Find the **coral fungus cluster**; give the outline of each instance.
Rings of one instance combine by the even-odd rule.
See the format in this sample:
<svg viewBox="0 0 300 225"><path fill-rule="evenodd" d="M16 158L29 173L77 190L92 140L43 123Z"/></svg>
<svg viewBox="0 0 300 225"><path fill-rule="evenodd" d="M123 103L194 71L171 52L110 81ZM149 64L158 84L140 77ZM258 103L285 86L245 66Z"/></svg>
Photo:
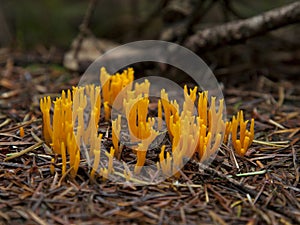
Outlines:
<svg viewBox="0 0 300 225"><path fill-rule="evenodd" d="M132 144L130 148L135 155L135 164L132 173L136 175L140 174L146 162L150 146L160 134L167 132L171 147L161 144L155 147L159 149L157 156L156 167L165 176L180 175L178 172L189 158L193 158L201 162L206 160L216 153L224 137L224 143L228 142L230 135L232 139L232 143L234 148L239 155L244 155L254 138L254 119L251 120L250 130L246 129L248 121L244 121L242 110L231 122L225 122L223 100L212 96L209 102L207 91L197 93L197 87L188 90L185 85L183 93L185 101L181 107L175 100L170 100L167 91L162 88L157 105L157 117L150 117L148 110L150 101L149 96L149 88L151 84L147 79L142 83L133 85L134 75L133 69L128 69L119 74L111 75L103 68L101 68L100 75L101 86L89 85L82 87L73 87L72 91L62 92L61 97L56 98L52 103L50 97L44 97L40 102L40 106L43 116L43 132L45 143L50 146L55 154L61 155L62 165L62 174L70 173L72 177L76 176L81 159L86 159L90 164L90 174L93 179L98 174L105 179L114 173L114 157L120 160L127 160L122 157L122 149L127 147L121 144L122 136L126 136ZM116 98L121 99L121 106L117 109L120 113L111 122L111 130L105 134L99 132L99 121L110 121ZM123 177L130 181L131 171L125 166ZM53 115L51 116L51 107L53 107ZM108 143L103 144L104 140Z"/></svg>

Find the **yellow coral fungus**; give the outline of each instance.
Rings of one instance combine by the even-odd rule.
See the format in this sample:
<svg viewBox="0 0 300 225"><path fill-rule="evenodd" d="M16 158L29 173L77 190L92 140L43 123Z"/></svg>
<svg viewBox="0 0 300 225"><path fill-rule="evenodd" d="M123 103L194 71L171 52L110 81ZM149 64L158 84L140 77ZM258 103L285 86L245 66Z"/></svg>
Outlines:
<svg viewBox="0 0 300 225"><path fill-rule="evenodd" d="M94 156L94 160L91 172L91 178L94 179L95 175L95 174L98 170L98 169L100 162L101 150L101 146L102 134L97 135L99 136L94 137L94 138L96 141L92 147L91 145L91 149L93 152ZM95 133L94 135L96 135Z"/></svg>
<svg viewBox="0 0 300 225"><path fill-rule="evenodd" d="M164 151L165 147L161 147L161 152L159 156L160 160L159 165L164 175L168 176L174 173L177 178L180 174L177 170L181 169L185 162L185 160L191 158L194 154L194 150L196 149L197 143L198 134L197 130L197 126L195 122L195 117L188 110L187 112L181 114L180 118L174 123L171 116L170 123L170 128L173 134L172 147L172 154L168 153L167 152L165 160L164 158Z"/></svg>
<svg viewBox="0 0 300 225"><path fill-rule="evenodd" d="M124 99L123 104L124 107L132 142L136 142L136 141L140 142L135 150L137 155L137 162L134 170L135 174L139 174L143 165L144 165L146 157L146 152L149 146L152 142L157 136L158 132L154 131L153 127L155 123L154 118L148 117L148 112L149 100L148 96L150 84L148 80L145 80L142 84L135 83L135 90L127 92L127 98Z"/></svg>
<svg viewBox="0 0 300 225"><path fill-rule="evenodd" d="M126 181L132 180L133 175L138 176L147 162L147 153L151 148L155 138L164 133L162 122L164 118L168 135L171 142L170 151L166 152L166 145L158 146L161 150L157 156L158 160L156 164L163 176L180 175L179 170L183 167L187 160L193 157L201 162L206 160L215 153L220 145L224 134L224 143L228 142L231 133L233 147L239 155L244 155L254 138L254 119L251 120L250 129L246 129L248 121L244 121L242 110L237 116L232 118L232 122L225 122L223 99L217 101L217 97L211 97L209 102L207 90L198 94L197 87L189 90L186 85L183 90L184 102L180 107L176 100L169 100L168 93L162 88L157 105L157 132L155 128L155 119L149 115L148 109L150 102L149 95L150 83L147 79L141 83L136 83L133 89L133 70L130 68L114 75L109 75L105 69L101 68L100 80L102 87L94 85L89 85L82 87L74 87L66 92L62 91L61 97L55 99L52 104L50 97L45 97L40 100L40 106L43 116L43 134L45 141L52 149L54 153L61 155L63 176L68 170L71 177L76 178L81 158L85 158L91 169L90 175L91 179L96 179L96 172L106 179L113 175L119 174L117 167L115 172L113 157L117 157L120 160L126 160L120 151L120 134L124 135L124 140L128 136L131 142L129 146L136 155L136 165L128 165L123 161L124 175ZM106 121L110 121L112 108L116 99L119 101L116 110L113 115L119 113L107 128L104 139L102 130L98 126L102 109ZM108 139L113 143L107 142L104 146L100 143ZM53 115L51 120L50 110L53 106ZM54 167L51 165L51 173L54 173ZM125 118L122 118L121 113L125 113ZM129 131L121 130L127 127ZM134 167L133 171L129 170Z"/></svg>
<svg viewBox="0 0 300 225"><path fill-rule="evenodd" d="M141 170L145 163L147 150L149 146L157 136L158 134L158 132L157 132L152 129L148 132L150 132L150 136L146 139L143 139L141 143L138 145L137 152L137 162L134 169L135 174L139 174Z"/></svg>
<svg viewBox="0 0 300 225"><path fill-rule="evenodd" d="M232 127L232 123L229 121L227 121L225 125L225 131L224 136L223 143L226 144L228 143L229 137L231 133Z"/></svg>
<svg viewBox="0 0 300 225"><path fill-rule="evenodd" d="M199 130L198 149L198 154L202 162L207 159L217 151L219 145L221 144L222 136L225 130L225 123L223 119L223 99L219 100L219 107L217 111L216 106L216 98L212 96L210 106L208 109L208 103L207 98L208 92L203 92L199 94L198 105L198 113L197 122Z"/></svg>
<svg viewBox="0 0 300 225"><path fill-rule="evenodd" d="M75 137L74 134L75 133L69 133L67 139L67 151L69 155L69 158L71 170L70 173L73 178L76 176L79 167L80 159L80 150Z"/></svg>
<svg viewBox="0 0 300 225"><path fill-rule="evenodd" d="M126 98L123 99L123 106L125 114L127 119L132 141L136 141L133 139L142 139L147 137L151 134L149 133L150 129L145 128L149 126L147 119L148 115L149 97L148 99L150 84L148 80L143 81L145 82L135 84L135 89L131 91L132 90L128 90L126 94ZM145 132L142 131L144 126Z"/></svg>
<svg viewBox="0 0 300 225"><path fill-rule="evenodd" d="M111 108L109 108L113 105L114 101L119 93L123 90L123 88L129 85L128 89L131 90L132 88L132 84L134 77L134 72L132 68L127 68L129 69L125 70L120 74L118 73L114 75L110 75L103 66L100 72L100 80L102 87L102 94L105 110L105 118L107 122L110 118Z"/></svg>
<svg viewBox="0 0 300 225"><path fill-rule="evenodd" d="M216 152L221 142L223 133L225 128L225 123L223 120L223 100L219 100L219 106L218 111L216 108L215 97L211 97L211 104L208 108L207 92L203 92L199 94L198 103L198 116L195 118L193 114L194 103L197 96L196 94L197 88L191 89L189 94L186 85L184 91L185 100L180 117L176 112L172 111L175 108L168 99L168 96L163 90L161 94L164 107L165 117L170 117L166 121L169 133L172 139L172 153L174 169L173 170L180 168L182 165L182 159L185 157L191 157L196 151L201 161L204 161ZM176 152L174 152L176 148Z"/></svg>
<svg viewBox="0 0 300 225"><path fill-rule="evenodd" d="M251 119L250 130L246 129L248 121L244 121L243 111L239 111L241 112L238 112L237 117L233 116L232 123L232 143L235 150L239 155L243 156L246 152L248 148L251 144L254 138L254 119ZM239 140L238 137L238 127L240 128L239 131Z"/></svg>
<svg viewBox="0 0 300 225"><path fill-rule="evenodd" d="M171 122L175 123L179 118L179 105L178 105L176 100L172 101L169 101L168 95L165 90L166 89L162 89L161 92L161 101L163 106L164 112L164 116L168 131L172 140L173 136L170 125L170 119L172 118L173 121Z"/></svg>
<svg viewBox="0 0 300 225"><path fill-rule="evenodd" d="M63 176L66 172L66 166L67 168L66 161L67 163L66 154L66 150L64 142L61 142L61 147L62 163L62 174Z"/></svg>
<svg viewBox="0 0 300 225"><path fill-rule="evenodd" d="M61 98L57 98L54 102L53 124L52 135L52 141L51 145L55 153L60 154L61 152L61 144L62 142L66 143L68 133L73 131L71 126L72 122L72 103L69 97L67 98L65 97L65 93L63 90ZM70 92L67 94L70 95Z"/></svg>
<svg viewBox="0 0 300 225"><path fill-rule="evenodd" d="M50 114L51 102L50 97L44 98L40 101L40 105L43 115L43 133L47 144L51 146L55 154L62 154L62 174L66 173L67 163L67 156L69 156L69 165L71 169L70 172L71 177L75 177L77 173L80 161L80 144L82 140L87 145L94 147L99 140L94 138L94 134L97 133L97 125L100 115L101 100L100 99L100 89L92 85L84 87L74 88L72 89L73 96L70 90L66 92L62 90L62 95L54 101L52 125L51 127ZM84 115L84 111L88 106L92 116L88 122L88 126L85 126ZM87 96L88 98L89 104L87 102ZM74 121L76 125L74 126Z"/></svg>
<svg viewBox="0 0 300 225"><path fill-rule="evenodd" d="M198 115L200 120L202 120L202 124L206 126L207 126L207 115L208 99L207 101L208 92L206 91L204 92L199 93L198 104ZM200 128L201 130L201 127Z"/></svg>
<svg viewBox="0 0 300 225"><path fill-rule="evenodd" d="M89 106L90 114L92 119L90 119L87 127L86 130L90 131L90 134L88 133L85 134L89 136L97 132L94 130L97 126L100 118L101 110L101 102L100 91L100 87L96 87L93 85L89 85L85 87L86 95L88 97L89 105L88 103L86 107ZM85 137L85 141L87 138L89 137Z"/></svg>
<svg viewBox="0 0 300 225"><path fill-rule="evenodd" d="M103 180L104 180L108 179L109 175L113 172L113 159L114 153L115 151L113 147L110 148L110 153L107 152L105 153L108 158L108 161L107 168L101 168L100 171L101 176L102 174Z"/></svg>
<svg viewBox="0 0 300 225"><path fill-rule="evenodd" d="M23 138L25 135L24 127L20 127L19 132L20 137Z"/></svg>
<svg viewBox="0 0 300 225"><path fill-rule="evenodd" d="M157 163L157 167L161 169L163 174L168 177L173 175L172 158L169 152L166 153L166 157L164 157L165 153L165 146L164 144L161 148L161 151L159 155L159 162Z"/></svg>
<svg viewBox="0 0 300 225"><path fill-rule="evenodd" d="M197 87L194 87L194 89L189 89L190 94L189 92L188 94L188 89L186 84L184 87L184 99L185 99L183 107L183 112L188 112L186 111L193 112L194 110L194 105L197 95Z"/></svg>
<svg viewBox="0 0 300 225"><path fill-rule="evenodd" d="M184 164L184 159L191 158L194 153L195 147L196 149L196 144L198 137L197 128L195 122L195 116L192 115L191 112L186 112L181 114L181 116L179 120L175 123L171 124L171 125L173 132L172 151L173 167L172 171L178 171ZM176 127L176 129L173 128Z"/></svg>
<svg viewBox="0 0 300 225"><path fill-rule="evenodd" d="M115 149L117 158L121 157L120 156L119 149L119 142L121 127L121 115L118 115L117 119L113 120L112 123L112 140L114 148Z"/></svg>
<svg viewBox="0 0 300 225"><path fill-rule="evenodd" d="M50 145L51 142L52 144L52 129L50 123L50 115L51 101L50 96L46 97L45 97L41 99L40 100L40 108L43 115L43 133L44 139L46 144Z"/></svg>
<svg viewBox="0 0 300 225"><path fill-rule="evenodd" d="M158 126L158 130L162 130L162 107L161 100L158 101L158 107L157 105L158 110L158 114L157 116L158 122L157 120L158 125L156 126Z"/></svg>
<svg viewBox="0 0 300 225"><path fill-rule="evenodd" d="M135 83L135 87L134 88L135 94L136 96L141 95L149 95L150 82L146 79L145 80L145 81L141 83Z"/></svg>

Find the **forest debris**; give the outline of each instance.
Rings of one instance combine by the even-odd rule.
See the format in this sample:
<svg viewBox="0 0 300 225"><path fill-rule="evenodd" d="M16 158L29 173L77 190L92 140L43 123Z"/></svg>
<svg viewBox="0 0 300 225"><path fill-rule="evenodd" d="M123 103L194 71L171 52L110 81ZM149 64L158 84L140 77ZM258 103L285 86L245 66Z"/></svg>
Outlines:
<svg viewBox="0 0 300 225"><path fill-rule="evenodd" d="M0 146L0 205L4 218L0 216L0 223L7 224L17 224L26 219L29 224L38 223L21 205L25 206L45 222L66 224L75 223L81 223L122 224L129 220L133 223L169 224L171 220L175 224L180 224L183 220L188 224L210 224L214 222L208 211L212 211L227 224L257 224L269 222L274 223L299 224L299 205L298 201L299 185L299 132L299 115L297 106L292 102L284 101L282 107L276 109L276 101L269 105L262 101L258 101L250 107L257 107L258 111L286 127L288 129L278 129L263 119L254 124L257 131L256 140L271 143L270 149L266 152L262 148L262 144L256 143L251 147L252 154L241 157L236 155L235 160L231 159L232 151L231 147L222 145L214 161L204 168L198 166L198 162L192 160L181 170L185 176L178 180L174 179L167 180L159 184L135 181L138 185L134 186L125 180L125 175L121 172L125 182L117 182L97 180L93 183L89 182L89 177L86 160L81 160L78 175L75 179L69 179L69 172L59 183L62 163L60 157L54 156L52 151L45 153L45 148L41 147L24 155L4 163L5 155L16 151L13 146ZM21 151L41 140L41 119L18 124L28 114L37 118L41 115L37 105L24 109L24 106L14 105L14 118L8 109L1 109L0 123L10 118L11 122L2 127L0 138L0 142L29 142L30 146L22 145L15 146ZM248 86L255 88L256 83L252 81L247 83L240 83L236 86L234 95L239 98L230 96L226 99L227 109L235 113L237 101L249 102L264 99L265 95L278 99L278 91L261 93L256 90L254 95L244 94L251 91ZM100 132L110 134L111 129L107 123L101 124ZM52 157L56 158L54 177L50 173L50 161ZM233 174L246 174L255 171L265 171L265 174L257 174L237 177ZM18 134L20 127L24 127L26 134L21 141ZM55 83L54 91L71 84ZM17 83L19 74L14 72L10 78ZM226 200L224 204L219 204L220 194ZM21 95L11 97L11 101L20 100ZM219 195L213 194L207 186L212 187ZM299 86L296 79L291 89L295 90L295 86ZM246 199L248 192L250 196L251 203ZM166 148L170 150L170 143L166 142ZM0 87L0 91L6 92L4 88ZM178 213L183 210L184 216ZM286 89L287 95L290 89ZM104 217L103 215L113 215ZM46 82L42 80L37 82Z"/></svg>
<svg viewBox="0 0 300 225"><path fill-rule="evenodd" d="M2 141L1 143L0 141L0 146L13 146L28 145L33 144L32 142L20 141L16 141L6 142Z"/></svg>
<svg viewBox="0 0 300 225"><path fill-rule="evenodd" d="M227 223L217 214L213 211L209 211L209 214L213 220L216 224L225 225L227 225Z"/></svg>
<svg viewBox="0 0 300 225"><path fill-rule="evenodd" d="M43 144L43 142L39 142L35 144L17 153L9 154L11 155L7 157L3 160L5 161L8 161L18 157L22 156L22 155L34 150L39 147ZM13 145L18 145L18 143L14 143Z"/></svg>
<svg viewBox="0 0 300 225"><path fill-rule="evenodd" d="M282 141L272 142L257 140L253 140L253 142L259 144L268 146L281 148L285 148L289 146L289 141Z"/></svg>
<svg viewBox="0 0 300 225"><path fill-rule="evenodd" d="M16 84L11 81L11 80L7 78L3 78L1 79L0 80L0 86L5 87L5 88L13 90L16 89Z"/></svg>
<svg viewBox="0 0 300 225"><path fill-rule="evenodd" d="M42 219L35 213L31 210L29 209L26 210L26 211L30 216L31 217L32 217L35 222L40 225L47 225L48 223Z"/></svg>

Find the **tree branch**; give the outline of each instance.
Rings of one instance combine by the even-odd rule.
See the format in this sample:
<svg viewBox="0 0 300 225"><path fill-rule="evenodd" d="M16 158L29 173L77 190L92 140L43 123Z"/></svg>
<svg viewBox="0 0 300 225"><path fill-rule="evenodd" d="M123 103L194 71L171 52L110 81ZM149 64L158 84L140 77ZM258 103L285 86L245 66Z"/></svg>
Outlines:
<svg viewBox="0 0 300 225"><path fill-rule="evenodd" d="M89 3L83 19L81 25L80 23L79 29L78 40L76 48L74 52L74 58L77 58L80 49L84 38L87 34L91 33L90 29L89 28L89 24L94 11L96 6L97 0L90 0L90 2Z"/></svg>
<svg viewBox="0 0 300 225"><path fill-rule="evenodd" d="M195 34L191 36L185 41L184 45L194 51L197 52L215 48L228 44L235 44L247 39L267 32L287 25L295 23L300 22L300 2L298 1L279 8L274 9L259 15L244 20L240 20L231 22L211 28L207 28L199 31Z"/></svg>

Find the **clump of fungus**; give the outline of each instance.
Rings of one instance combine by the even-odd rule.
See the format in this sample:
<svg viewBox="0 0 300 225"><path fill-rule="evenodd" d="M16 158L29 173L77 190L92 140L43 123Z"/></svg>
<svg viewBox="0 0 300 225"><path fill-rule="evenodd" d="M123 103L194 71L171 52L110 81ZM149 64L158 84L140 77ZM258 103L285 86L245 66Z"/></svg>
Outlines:
<svg viewBox="0 0 300 225"><path fill-rule="evenodd" d="M134 79L134 72L132 68L123 71L121 74L119 73L112 75L109 74L104 67L102 67L100 73L100 81L102 85L102 95L104 104L105 120L109 121L111 113L111 106L113 105L114 101L118 95L126 86L129 90L133 89L131 85Z"/></svg>
<svg viewBox="0 0 300 225"><path fill-rule="evenodd" d="M241 112L238 112L237 117L233 116L231 124L232 128L231 126L232 143L235 150L239 155L243 156L246 152L248 148L251 144L253 142L254 136L254 119L251 119L250 130L246 129L248 121L249 120L244 121L243 111L239 111ZM239 140L238 137L238 132L239 134ZM239 128L239 133L238 130L238 126Z"/></svg>
<svg viewBox="0 0 300 225"><path fill-rule="evenodd" d="M117 119L113 120L112 123L112 140L113 146L116 152L115 156L116 155L118 159L120 158L119 143L120 138L121 124L121 115L118 115Z"/></svg>
<svg viewBox="0 0 300 225"><path fill-rule="evenodd" d="M197 96L197 87L188 91L186 85L184 88L184 97L185 99L181 113L179 113L179 107L176 101L169 101L167 95L163 89L161 92L161 99L164 107L165 117L169 135L172 141L172 154L167 153L166 158L164 156L165 146L161 147L161 152L159 157L160 161L159 165L164 174L172 174L179 170L183 165L185 158L190 158L196 154L201 162L206 160L217 151L222 139L222 133L225 127L225 123L222 117L223 115L223 100L219 100L219 109L216 111L215 97L212 97L210 108L208 105L207 96L207 92L199 93L198 104L198 116L193 115L195 101ZM177 177L180 174L176 173Z"/></svg>
<svg viewBox="0 0 300 225"><path fill-rule="evenodd" d="M239 155L244 155L254 138L254 119L251 120L250 130L246 129L248 121L244 121L243 112L239 112L236 118L235 115L231 122L226 122L223 114L224 106L223 98L217 101L215 96L208 100L208 91L198 92L197 87L193 89L184 88L184 102L181 108L176 100L169 100L168 93L163 88L157 104L157 118L150 117L148 112L150 83L147 79L141 83L132 84L134 77L132 67L114 75L110 75L105 69L101 68L100 75L101 87L93 85L87 85L83 87L74 87L66 92L62 91L61 97L56 98L52 103L50 97L45 97L40 100L40 106L43 116L43 135L46 144L50 146L55 154L61 155L62 167L61 171L64 176L68 171L73 179L77 174L81 158L85 159L90 163L91 169L90 173L91 179L95 179L98 174L107 180L110 175L115 173L114 166L114 156L122 161L122 146L120 142L125 131L123 127L129 128L127 134L132 144L131 148L136 157L133 174L137 175L141 173L142 168L146 163L147 153L151 144L163 132L163 117L171 144L171 148L167 149L166 145L159 146L161 151L157 156L156 166L164 176L180 176L179 170L185 164L186 160L193 157L202 163L215 153L223 140L224 144L228 142L231 134L233 147ZM111 132L106 132L105 138L111 139L111 145L107 150L108 144L102 145L104 133L100 133L98 128L102 109L105 121L109 122L116 97L121 99L121 109L126 118L124 118L119 114L111 123ZM123 161L124 165L123 177L128 181L133 177L128 165ZM54 162L54 157L51 161L51 173L55 173ZM53 115L49 112L53 106ZM88 112L90 116L84 116ZM111 133L111 138L107 136Z"/></svg>
<svg viewBox="0 0 300 225"><path fill-rule="evenodd" d="M81 141L92 148L91 153L95 148L98 149L96 145L99 141L99 137L95 137L95 133L97 134L98 121L100 117L100 110L101 102L99 94L100 94L100 89L92 85L90 86L73 88L71 96L71 90L68 90L67 95L62 90L62 95L53 102L53 109L52 126L50 122L50 115L51 101L49 97L44 97L40 102L40 107L43 114L43 134L45 139L45 143L51 146L55 154L60 154L62 157L62 174L66 174L67 162L67 154L69 158L70 173L72 177L75 177L77 173L80 161L80 145ZM84 110L90 108L92 117L91 117L87 126L85 128L84 115ZM87 101L87 96L89 99L89 104ZM87 154L89 157L90 153Z"/></svg>

